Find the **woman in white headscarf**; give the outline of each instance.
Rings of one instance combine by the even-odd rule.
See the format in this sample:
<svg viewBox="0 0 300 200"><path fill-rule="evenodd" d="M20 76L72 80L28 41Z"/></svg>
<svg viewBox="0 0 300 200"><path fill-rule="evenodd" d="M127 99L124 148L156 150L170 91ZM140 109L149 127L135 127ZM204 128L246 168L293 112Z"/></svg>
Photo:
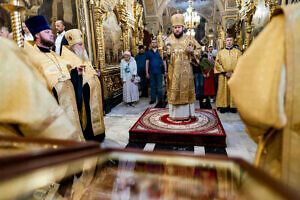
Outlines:
<svg viewBox="0 0 300 200"><path fill-rule="evenodd" d="M123 57L124 57L121 61L121 80L123 84L123 101L129 105L134 107L135 106L134 102L137 102L139 99L139 95L138 86L136 82L137 71L137 67L135 59L131 57L131 53L129 51L125 51Z"/></svg>

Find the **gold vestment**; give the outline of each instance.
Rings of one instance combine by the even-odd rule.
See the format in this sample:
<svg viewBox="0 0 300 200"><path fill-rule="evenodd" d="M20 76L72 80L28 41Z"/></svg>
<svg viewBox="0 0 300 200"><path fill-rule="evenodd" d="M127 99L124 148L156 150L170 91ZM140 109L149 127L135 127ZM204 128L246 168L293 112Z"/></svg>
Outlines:
<svg viewBox="0 0 300 200"><path fill-rule="evenodd" d="M38 67L34 65L29 58L29 56L23 49L19 48L12 42L3 38L0 38L0 57L1 61L0 72L1 89L0 92L0 135L9 136L39 137L44 138L70 139L77 140L79 139L79 132L71 123L63 109L59 107L56 101L48 90L46 81Z"/></svg>
<svg viewBox="0 0 300 200"><path fill-rule="evenodd" d="M59 104L64 110L69 118L80 134L81 140L84 140L80 123L76 101L75 93L74 88L70 79L71 79L69 71L68 72L69 68L72 68L71 64L64 60L54 52L50 50L50 53L42 53L36 45L32 46L29 42L25 42L24 48L29 55L31 59L35 64L41 70L45 77L47 82L48 88L57 99Z"/></svg>
<svg viewBox="0 0 300 200"><path fill-rule="evenodd" d="M218 88L216 100L216 107L220 107L225 108L229 106L232 108L236 108L232 98L227 84L229 79L224 75L228 72L234 72L238 59L241 55L241 51L235 48L231 48L233 49L223 49L219 51L216 57L214 73L219 75L218 76Z"/></svg>
<svg viewBox="0 0 300 200"><path fill-rule="evenodd" d="M255 160L255 165L264 169L274 177L279 178L285 183L292 187L298 188L300 184L300 109L300 27L300 4L294 4L296 5L283 7L284 13L274 17L271 21L253 42L245 54L239 61L234 75L230 81L229 85L233 95L240 114L246 126L246 131L258 144Z"/></svg>
<svg viewBox="0 0 300 200"><path fill-rule="evenodd" d="M86 62L82 63L82 59L67 48L64 46L62 49L62 57L66 60L67 60L71 63L73 68L77 66L83 65L86 66L85 69L85 73L83 76L83 89L84 91L86 87L89 87L89 97L90 115L93 132L94 136L101 135L99 134L104 134L105 130L103 114L102 98L101 89L101 84L98 78L97 73L94 69L92 65L89 61L84 61ZM86 125L87 121L87 118L85 106L87 106L87 103L84 103L82 110L81 120L83 128L84 134L85 132Z"/></svg>
<svg viewBox="0 0 300 200"><path fill-rule="evenodd" d="M177 39L173 34L168 37L166 45L168 56L169 54L170 62L168 68L168 89L167 87L168 102L169 104L178 105L190 104L196 102L195 94L194 77L192 67L189 60L191 55L188 50L189 45L192 45L194 48L194 56L199 58L201 53L201 47L198 42L194 39L191 40L189 36L184 34L181 38Z"/></svg>

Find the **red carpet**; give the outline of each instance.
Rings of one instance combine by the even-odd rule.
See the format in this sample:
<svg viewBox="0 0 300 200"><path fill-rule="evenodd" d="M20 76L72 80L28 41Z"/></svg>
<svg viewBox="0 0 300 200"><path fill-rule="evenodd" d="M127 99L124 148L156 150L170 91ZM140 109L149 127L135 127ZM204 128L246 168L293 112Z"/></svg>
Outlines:
<svg viewBox="0 0 300 200"><path fill-rule="evenodd" d="M169 109L165 108L148 108L129 131L129 142L137 142L156 143L163 144L186 145L205 146L222 147L226 147L226 141L225 143L226 135L224 129L217 114L216 110L212 109L196 109L196 118L186 121L173 121L169 119Z"/></svg>

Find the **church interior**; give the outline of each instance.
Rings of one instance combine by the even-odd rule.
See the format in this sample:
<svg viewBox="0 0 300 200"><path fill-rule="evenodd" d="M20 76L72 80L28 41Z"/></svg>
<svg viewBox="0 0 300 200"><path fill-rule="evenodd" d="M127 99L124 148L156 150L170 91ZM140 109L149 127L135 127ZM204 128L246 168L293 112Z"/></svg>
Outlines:
<svg viewBox="0 0 300 200"><path fill-rule="evenodd" d="M63 0L0 0L0 80L2 84L0 91L0 199L31 200L73 200L110 199L114 200L161 199L247 200L254 199L300 199L300 33L300 0Z"/></svg>

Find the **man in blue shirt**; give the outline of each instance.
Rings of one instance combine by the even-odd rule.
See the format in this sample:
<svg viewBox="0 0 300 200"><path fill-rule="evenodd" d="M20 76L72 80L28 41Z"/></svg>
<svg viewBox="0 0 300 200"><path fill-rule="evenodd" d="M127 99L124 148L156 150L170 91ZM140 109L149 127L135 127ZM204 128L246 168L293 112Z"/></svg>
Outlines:
<svg viewBox="0 0 300 200"><path fill-rule="evenodd" d="M163 73L167 74L167 68L165 63L162 59L158 51L158 46L157 41L156 39L152 39L151 43L152 49L151 49L147 52L146 63L146 76L149 80L150 78L151 95L151 99L150 104L152 104L156 102L156 95L158 98L158 103L162 105L163 100L162 81L162 75Z"/></svg>
<svg viewBox="0 0 300 200"><path fill-rule="evenodd" d="M145 46L141 45L139 47L139 52L136 56L135 58L137 65L137 72L140 78L141 93L141 97L148 97L148 81L146 77L146 55L144 51L144 47Z"/></svg>

